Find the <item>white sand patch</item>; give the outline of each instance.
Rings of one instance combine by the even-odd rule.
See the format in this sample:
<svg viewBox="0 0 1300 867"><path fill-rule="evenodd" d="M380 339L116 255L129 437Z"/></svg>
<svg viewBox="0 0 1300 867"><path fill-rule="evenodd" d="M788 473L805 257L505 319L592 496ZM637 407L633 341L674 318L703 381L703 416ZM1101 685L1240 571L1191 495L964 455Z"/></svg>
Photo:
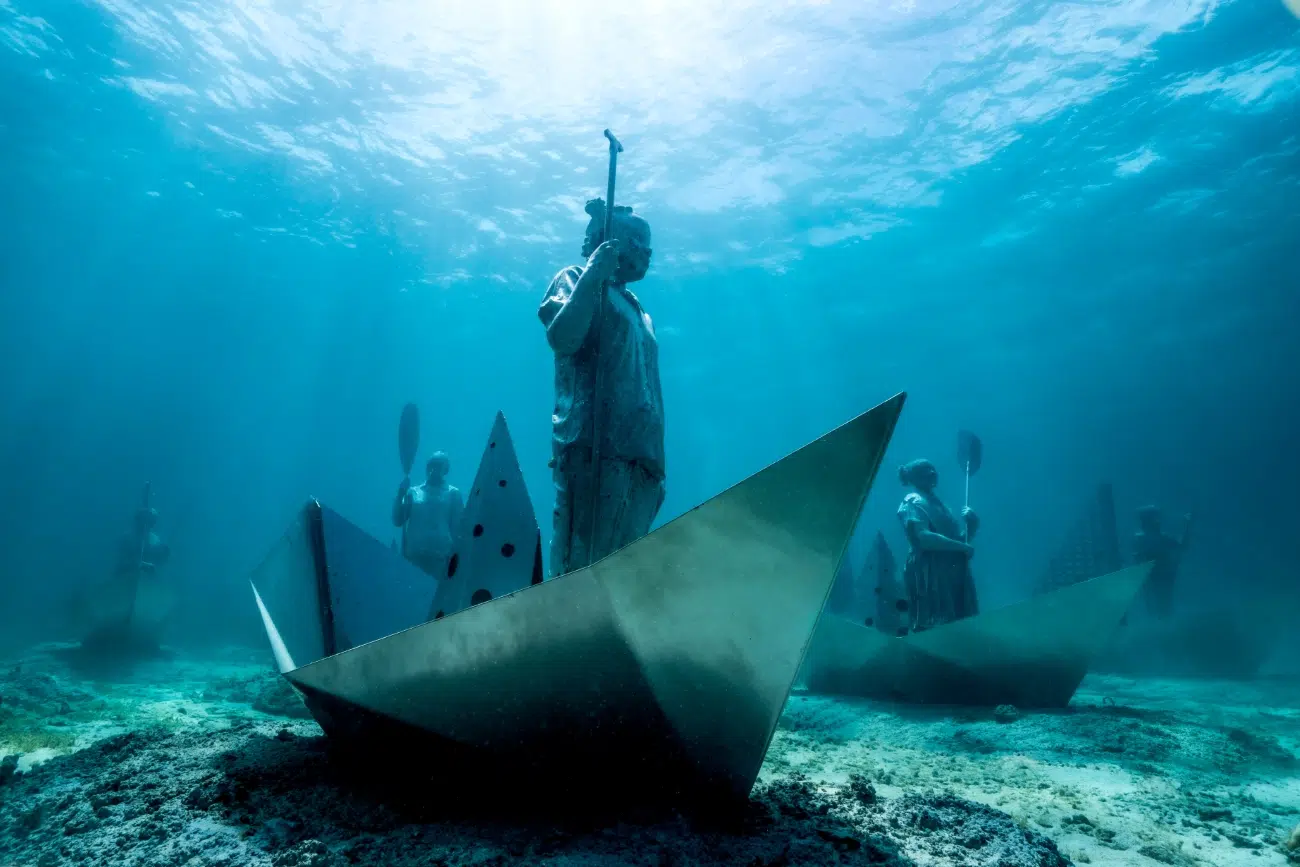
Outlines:
<svg viewBox="0 0 1300 867"><path fill-rule="evenodd" d="M1090 677L1067 712L1025 713L1015 723L997 723L991 713L961 709L924 709L796 694L787 708L763 771L766 778L801 772L813 781L841 786L852 772L866 775L886 798L906 792L947 791L1007 812L1020 823L1048 835L1077 863L1146 867L1161 863L1223 867L1287 864L1279 845L1300 818L1300 766L1296 759L1300 686L1280 682L1234 683Z"/></svg>

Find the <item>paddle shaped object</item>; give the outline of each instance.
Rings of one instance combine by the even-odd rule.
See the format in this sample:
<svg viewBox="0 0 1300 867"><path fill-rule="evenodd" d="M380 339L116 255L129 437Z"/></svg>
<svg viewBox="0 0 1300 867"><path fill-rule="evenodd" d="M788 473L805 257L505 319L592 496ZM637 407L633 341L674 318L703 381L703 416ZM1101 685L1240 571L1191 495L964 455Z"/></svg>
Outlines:
<svg viewBox="0 0 1300 867"><path fill-rule="evenodd" d="M959 430L958 435L957 451L958 457L958 463L964 468L965 476L965 505L969 508L970 498L970 480L978 471L982 464L982 443L978 436L967 430Z"/></svg>
<svg viewBox="0 0 1300 867"><path fill-rule="evenodd" d="M398 446L399 456L404 476L409 477L418 448L420 436L420 424L418 408L414 403L408 403L403 408L399 422L398 435Z"/></svg>

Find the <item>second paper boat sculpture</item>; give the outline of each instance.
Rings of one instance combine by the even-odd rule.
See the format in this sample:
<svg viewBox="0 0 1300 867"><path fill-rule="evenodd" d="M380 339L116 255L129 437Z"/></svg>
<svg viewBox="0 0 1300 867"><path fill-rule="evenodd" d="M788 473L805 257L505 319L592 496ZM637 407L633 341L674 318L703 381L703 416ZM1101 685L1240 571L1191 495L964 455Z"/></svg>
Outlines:
<svg viewBox="0 0 1300 867"><path fill-rule="evenodd" d="M1061 588L1016 604L901 637L888 635L875 628L829 613L819 623L802 678L810 691L913 703L988 706L1008 704L1023 708L1066 707L1096 657L1107 648L1150 572L1151 564L1142 564Z"/></svg>

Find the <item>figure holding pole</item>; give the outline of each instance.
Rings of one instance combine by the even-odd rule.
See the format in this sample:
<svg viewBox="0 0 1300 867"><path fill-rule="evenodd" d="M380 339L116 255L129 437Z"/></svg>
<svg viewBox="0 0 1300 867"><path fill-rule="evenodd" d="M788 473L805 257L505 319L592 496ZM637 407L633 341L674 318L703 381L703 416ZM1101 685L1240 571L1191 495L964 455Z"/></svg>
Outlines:
<svg viewBox="0 0 1300 867"><path fill-rule="evenodd" d="M420 424L418 408L411 402L403 407L398 426L399 458L403 473L392 507L392 523L401 533L400 553L408 560L433 578L446 579L464 509L462 493L446 480L451 467L448 456L442 451L435 452L425 464L425 481L412 487L410 476L420 438Z"/></svg>
<svg viewBox="0 0 1300 867"><path fill-rule="evenodd" d="M978 528L978 521L968 507L963 513L964 520L959 520L938 495L939 474L933 463L919 458L899 468L899 477L904 486L912 489L904 498L897 513L911 548L904 570L904 583L909 601L910 629L920 631L979 614L978 599L970 562L974 552L973 541Z"/></svg>
<svg viewBox="0 0 1300 867"><path fill-rule="evenodd" d="M121 539L110 578L80 593L73 604L91 622L80 647L96 658L102 660L140 653L151 654L157 652L166 614L170 607L171 592L158 577L158 571L168 562L170 550L156 532L158 513L153 506L151 484L146 482L129 532Z"/></svg>
<svg viewBox="0 0 1300 867"><path fill-rule="evenodd" d="M552 279L538 312L555 357L555 399L552 466L556 492L550 573L556 576L587 566L647 533L664 500L664 414L658 362L658 346L652 321L628 286L645 278L651 260L650 226L630 208L613 206L618 155L624 147L608 129L609 169L606 199L589 200L585 209L590 218L582 251L587 263L564 268Z"/></svg>
<svg viewBox="0 0 1300 867"><path fill-rule="evenodd" d="M969 541L973 536L979 520L970 505L970 480L982 467L982 442L978 436L968 430L958 431L958 463L963 469L965 476L965 497L962 515L968 530L963 538Z"/></svg>
<svg viewBox="0 0 1300 867"><path fill-rule="evenodd" d="M153 508L151 483L146 482L143 489L140 506L135 514L133 531L123 542L116 573L126 580L128 588L126 595L128 602L121 627L124 632L130 629L135 607L135 600L143 575L152 575L167 561L170 551L155 531L159 513Z"/></svg>

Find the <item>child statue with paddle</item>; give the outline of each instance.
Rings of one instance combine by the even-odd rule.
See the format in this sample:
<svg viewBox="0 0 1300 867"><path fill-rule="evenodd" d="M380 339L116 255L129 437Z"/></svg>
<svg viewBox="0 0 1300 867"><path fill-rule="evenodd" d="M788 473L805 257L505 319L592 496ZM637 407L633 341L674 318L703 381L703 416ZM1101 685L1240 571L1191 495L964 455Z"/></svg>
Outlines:
<svg viewBox="0 0 1300 867"><path fill-rule="evenodd" d="M464 507L461 491L448 483L449 461L445 453L437 452L427 461L425 481L413 487L406 475L399 486L392 510L393 525L402 529L401 554L432 577L443 579L447 578Z"/></svg>
<svg viewBox="0 0 1300 867"><path fill-rule="evenodd" d="M160 538L156 530L159 515L151 501L151 485L146 483L141 505L135 513L133 530L121 541L115 574L133 579L141 573L153 574L165 564L169 557L170 549Z"/></svg>

